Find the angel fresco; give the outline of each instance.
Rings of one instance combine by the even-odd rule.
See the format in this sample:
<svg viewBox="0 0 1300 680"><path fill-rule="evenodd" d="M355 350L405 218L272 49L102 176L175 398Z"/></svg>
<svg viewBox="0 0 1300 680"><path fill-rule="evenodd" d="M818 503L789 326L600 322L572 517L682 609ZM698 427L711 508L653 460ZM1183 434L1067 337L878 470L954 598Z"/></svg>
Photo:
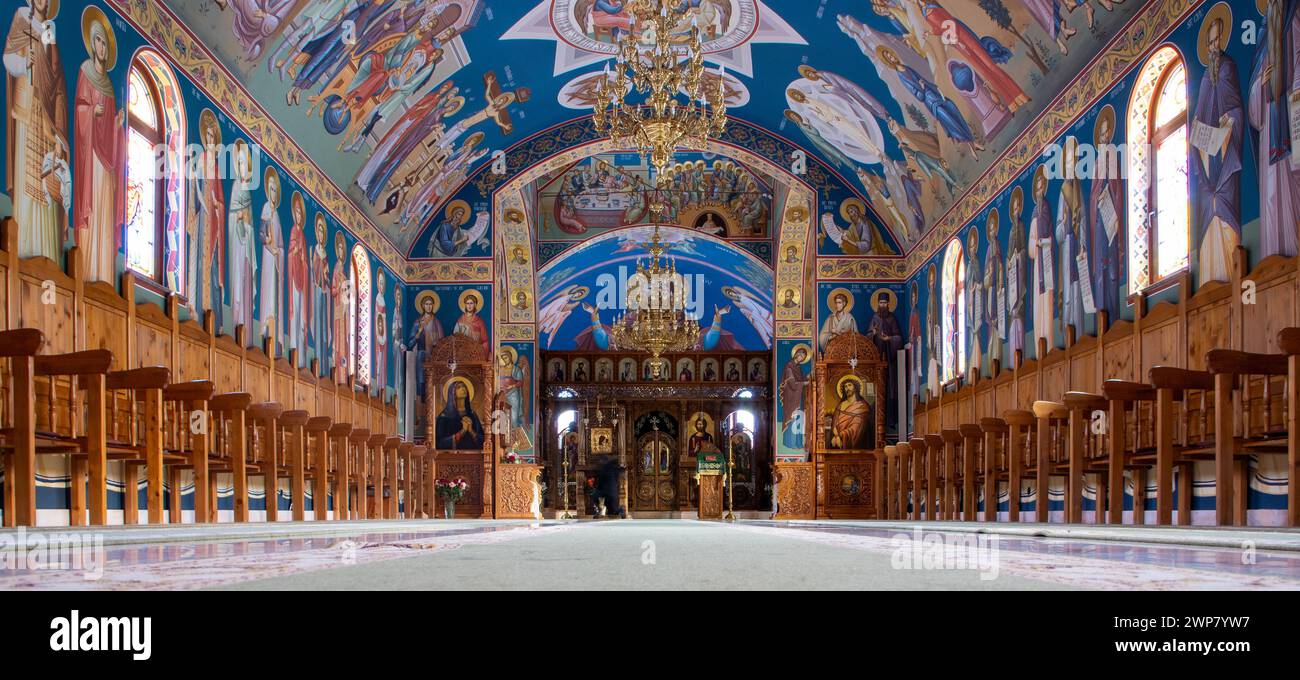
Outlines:
<svg viewBox="0 0 1300 680"><path fill-rule="evenodd" d="M774 320L771 306L761 302L746 290L732 286L727 286L722 289L722 294L731 300L758 333L762 342L762 346L766 348L771 347L772 338L774 330Z"/></svg>
<svg viewBox="0 0 1300 680"><path fill-rule="evenodd" d="M503 346L498 355L498 388L503 396L513 432L531 420L529 412L531 398L524 391L530 388L530 369L528 357L511 346Z"/></svg>
<svg viewBox="0 0 1300 680"><path fill-rule="evenodd" d="M579 307L590 293L590 289L584 286L569 286L541 309L538 318L539 324L538 333L547 337L546 347L549 348L553 342L558 331L573 311Z"/></svg>

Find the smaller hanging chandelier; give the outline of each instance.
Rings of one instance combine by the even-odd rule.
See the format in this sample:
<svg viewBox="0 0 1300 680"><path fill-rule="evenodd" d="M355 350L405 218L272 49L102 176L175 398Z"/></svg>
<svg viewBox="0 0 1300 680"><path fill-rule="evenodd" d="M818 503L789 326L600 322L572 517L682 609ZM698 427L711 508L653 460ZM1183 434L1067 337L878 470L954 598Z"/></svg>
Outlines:
<svg viewBox="0 0 1300 680"><path fill-rule="evenodd" d="M661 241L659 227L656 225L652 241L645 245L651 256L645 261L638 260L636 273L628 279L625 304L628 311L618 317L611 329L611 345L614 350L626 350L648 352L651 356L652 377L657 380L664 374L668 363L662 354L692 350L698 345L701 331L698 322L689 318L686 306L685 278L677 272L675 261L663 256L667 248Z"/></svg>
<svg viewBox="0 0 1300 680"><path fill-rule="evenodd" d="M727 123L725 96L725 68L718 69L716 88L707 88L700 29L693 14L684 45L674 44L674 36L685 23L689 9L677 9L675 5L690 6L677 0L629 0L627 6L630 22L629 30L619 40L614 74L606 64L605 75L597 89L593 108L596 131L617 140L626 140L663 177L679 147L703 150L709 139L721 135ZM624 101L631 88L644 97L641 105ZM648 35L654 46L642 51L643 41ZM683 94L687 101L678 101Z"/></svg>

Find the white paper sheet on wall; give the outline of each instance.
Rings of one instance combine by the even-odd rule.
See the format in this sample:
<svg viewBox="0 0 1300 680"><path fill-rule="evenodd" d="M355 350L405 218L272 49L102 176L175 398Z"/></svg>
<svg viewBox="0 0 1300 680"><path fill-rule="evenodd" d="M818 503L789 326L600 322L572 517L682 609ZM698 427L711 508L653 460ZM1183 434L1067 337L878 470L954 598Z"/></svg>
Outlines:
<svg viewBox="0 0 1300 680"><path fill-rule="evenodd" d="M1081 248L1076 260L1078 269L1080 290L1085 313L1092 314L1097 312L1093 295L1091 273L1086 252ZM1081 334L1083 329L1078 329Z"/></svg>
<svg viewBox="0 0 1300 680"><path fill-rule="evenodd" d="M1203 151L1210 156L1218 155L1223 149L1224 142L1231 132L1231 126L1216 127L1208 125L1200 120L1195 120L1193 126L1191 143L1194 147Z"/></svg>
<svg viewBox="0 0 1300 680"><path fill-rule="evenodd" d="M1107 234L1107 242L1113 244L1118 228L1118 216L1116 207L1109 191L1103 191L1101 200L1098 207L1103 224Z"/></svg>
<svg viewBox="0 0 1300 680"><path fill-rule="evenodd" d="M1019 258L1013 256L1008 264L1007 275L1008 279L1007 296L1008 300L1016 300L1020 294L1019 285L1020 278L1019 265Z"/></svg>
<svg viewBox="0 0 1300 680"><path fill-rule="evenodd" d="M1291 138L1293 140L1300 139L1300 89L1290 92L1289 101L1289 119ZM1300 155L1293 146L1292 152L1290 158L1290 166L1292 170L1300 169Z"/></svg>
<svg viewBox="0 0 1300 680"><path fill-rule="evenodd" d="M1050 239L1041 239L1039 242L1039 252L1038 259L1041 264L1043 277L1043 285L1045 290L1050 289L1055 290L1055 281L1054 258L1052 252L1052 245Z"/></svg>
<svg viewBox="0 0 1300 680"><path fill-rule="evenodd" d="M997 329L999 338L1006 338L1006 322L1007 296L1007 289L1004 289L1003 295L996 296L997 308Z"/></svg>

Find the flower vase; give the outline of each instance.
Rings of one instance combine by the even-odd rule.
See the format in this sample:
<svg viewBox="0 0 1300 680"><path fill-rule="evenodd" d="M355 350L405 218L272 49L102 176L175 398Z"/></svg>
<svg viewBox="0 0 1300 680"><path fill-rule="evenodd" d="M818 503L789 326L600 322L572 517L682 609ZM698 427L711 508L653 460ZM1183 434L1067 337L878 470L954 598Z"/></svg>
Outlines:
<svg viewBox="0 0 1300 680"><path fill-rule="evenodd" d="M444 502L444 519L454 519L455 515L455 510L456 502L448 500Z"/></svg>

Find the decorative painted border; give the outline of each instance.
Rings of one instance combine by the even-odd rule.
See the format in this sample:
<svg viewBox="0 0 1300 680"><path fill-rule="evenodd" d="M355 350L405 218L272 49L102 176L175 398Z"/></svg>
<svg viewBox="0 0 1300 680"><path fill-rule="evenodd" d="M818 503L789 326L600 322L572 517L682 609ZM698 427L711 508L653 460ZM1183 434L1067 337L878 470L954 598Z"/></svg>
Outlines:
<svg viewBox="0 0 1300 680"><path fill-rule="evenodd" d="M501 238L505 254L516 245L523 246L526 253L534 253L533 242L534 234L528 223L531 218L523 207L522 191L531 183L557 170L594 155L621 151L625 148L611 139L605 138L563 150L544 158L508 180L494 185L494 223L504 232ZM801 253L808 254L810 245L811 208L815 194L813 188L804 183L804 178L794 176L768 159L744 148L735 147L716 140L706 144L705 152L724 155L751 166L770 176L785 178L790 188L786 206L803 206L801 215L792 207L786 208L778 239L782 253L787 245L797 245ZM511 316L497 315L503 322L528 323L534 322L538 303L534 269L530 264L527 274L507 268L507 300L513 300L516 290L525 290L534 302L527 311L508 306ZM817 302L808 300L803 262L796 265L779 264L775 278L778 291L784 287L796 287L801 293L801 304L798 309L780 310L786 318L803 319L810 315ZM512 229L506 214L513 209L520 210L522 221ZM498 177L490 173L484 173L484 177Z"/></svg>

